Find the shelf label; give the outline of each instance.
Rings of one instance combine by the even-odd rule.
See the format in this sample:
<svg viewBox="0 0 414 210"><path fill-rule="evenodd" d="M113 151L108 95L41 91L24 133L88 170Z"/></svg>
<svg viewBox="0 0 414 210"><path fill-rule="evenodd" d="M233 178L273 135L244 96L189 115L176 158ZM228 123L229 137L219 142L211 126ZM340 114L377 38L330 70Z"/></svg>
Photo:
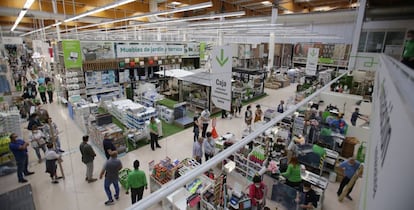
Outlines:
<svg viewBox="0 0 414 210"><path fill-rule="evenodd" d="M212 67L211 86L212 90L211 95L212 100L216 107L226 110L230 111L231 105L231 89L232 83L231 85L232 69L232 50L230 46L218 46L213 49L212 54Z"/></svg>
<svg viewBox="0 0 414 210"><path fill-rule="evenodd" d="M308 53L306 65L306 74L309 75L316 75L318 61L319 53L319 48L309 48L308 51Z"/></svg>

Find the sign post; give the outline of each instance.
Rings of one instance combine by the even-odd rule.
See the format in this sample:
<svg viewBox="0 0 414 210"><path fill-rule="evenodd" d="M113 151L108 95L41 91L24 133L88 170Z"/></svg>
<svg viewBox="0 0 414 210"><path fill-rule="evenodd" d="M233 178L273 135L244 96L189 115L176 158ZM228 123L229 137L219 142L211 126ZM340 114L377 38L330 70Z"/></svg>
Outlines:
<svg viewBox="0 0 414 210"><path fill-rule="evenodd" d="M217 46L212 53L212 69L211 86L212 90L211 94L211 98L216 107L229 111L230 111L231 107L231 89L232 83L231 85L232 73L232 51L231 46Z"/></svg>
<svg viewBox="0 0 414 210"><path fill-rule="evenodd" d="M318 60L319 54L319 48L309 48L308 51L308 53L306 65L306 75L316 75L317 69Z"/></svg>

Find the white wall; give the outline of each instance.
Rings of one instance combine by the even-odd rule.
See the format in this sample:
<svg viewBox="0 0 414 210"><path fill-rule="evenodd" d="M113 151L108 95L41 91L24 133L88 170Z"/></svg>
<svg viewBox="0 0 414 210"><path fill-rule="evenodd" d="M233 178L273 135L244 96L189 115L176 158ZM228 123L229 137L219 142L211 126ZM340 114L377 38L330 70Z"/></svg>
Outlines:
<svg viewBox="0 0 414 210"><path fill-rule="evenodd" d="M361 196L359 209L368 210L388 210L393 209L398 210L413 209L414 204L413 193L414 185L412 179L414 168L413 153L414 143L413 139L414 133L414 122L412 119L413 107L406 99L407 95L403 95L400 83L394 83L395 79L395 74L400 74L401 69L405 67L407 71L411 70L399 63L389 64L380 59L381 62L377 70L377 74L373 97L373 110L371 118L371 125L372 135L370 140L368 146L364 175L364 183L361 192ZM412 91L414 87L414 82L407 80Z"/></svg>

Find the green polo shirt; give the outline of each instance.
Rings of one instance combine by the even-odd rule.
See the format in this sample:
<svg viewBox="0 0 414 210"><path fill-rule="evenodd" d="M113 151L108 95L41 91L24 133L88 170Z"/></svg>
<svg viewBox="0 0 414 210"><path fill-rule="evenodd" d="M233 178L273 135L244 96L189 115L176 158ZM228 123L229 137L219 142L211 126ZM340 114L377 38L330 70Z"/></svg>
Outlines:
<svg viewBox="0 0 414 210"><path fill-rule="evenodd" d="M150 121L149 127L151 130L158 133L158 128L157 123L151 123Z"/></svg>
<svg viewBox="0 0 414 210"><path fill-rule="evenodd" d="M137 188L145 186L147 186L147 181L145 173L141 170L134 170L128 174L127 181L126 190L128 190L131 188Z"/></svg>
<svg viewBox="0 0 414 210"><path fill-rule="evenodd" d="M39 85L38 87L38 91L42 93L45 92L46 92L46 87L43 85Z"/></svg>
<svg viewBox="0 0 414 210"><path fill-rule="evenodd" d="M407 41L405 45L403 54L403 58L410 58L414 57L414 40L411 40Z"/></svg>
<svg viewBox="0 0 414 210"><path fill-rule="evenodd" d="M301 168L299 164L298 164L295 166L294 166L291 164L289 164L286 172L281 174L288 179L287 180L291 181L289 182L300 182L302 180L301 175Z"/></svg>

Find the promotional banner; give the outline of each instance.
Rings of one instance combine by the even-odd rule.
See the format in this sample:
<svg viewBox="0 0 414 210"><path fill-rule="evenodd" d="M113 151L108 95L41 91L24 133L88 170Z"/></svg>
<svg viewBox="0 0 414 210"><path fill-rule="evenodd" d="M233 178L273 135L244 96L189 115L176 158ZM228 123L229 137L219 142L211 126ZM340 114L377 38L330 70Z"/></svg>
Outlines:
<svg viewBox="0 0 414 210"><path fill-rule="evenodd" d="M49 44L40 40L32 40L32 45L33 51L36 56L44 58L46 62L51 62L51 57L49 51Z"/></svg>
<svg viewBox="0 0 414 210"><path fill-rule="evenodd" d="M4 44L8 44L12 45L15 44L13 45L23 44L23 39L20 37L2 37L2 43Z"/></svg>
<svg viewBox="0 0 414 210"><path fill-rule="evenodd" d="M114 43L109 41L81 41L81 46L82 50L83 58L85 61L94 60L109 59L113 59L115 58L115 54Z"/></svg>
<svg viewBox="0 0 414 210"><path fill-rule="evenodd" d="M154 43L116 43L115 47L116 49L116 57L119 58L137 57L160 56L168 56L183 55L184 53L184 45L182 44L176 44Z"/></svg>
<svg viewBox="0 0 414 210"><path fill-rule="evenodd" d="M406 76L414 77L413 71L396 60L391 60L389 56L380 55L379 65L376 65L376 77L373 98L373 108L370 123L372 135L368 145L368 149L364 171L364 185L361 191L360 209L368 210L375 209L411 209L414 204L412 193L412 178L414 163L412 160L412 151L414 147L413 134L414 136L413 105L410 100L411 95L403 94L411 91L414 86L414 82Z"/></svg>
<svg viewBox="0 0 414 210"><path fill-rule="evenodd" d="M309 48L307 57L306 68L306 74L309 75L316 75L318 62L319 52L319 48Z"/></svg>
<svg viewBox="0 0 414 210"><path fill-rule="evenodd" d="M190 42L185 44L184 53L183 57L199 57L200 55L199 44L197 43L192 43Z"/></svg>
<svg viewBox="0 0 414 210"><path fill-rule="evenodd" d="M199 50L200 54L200 60L205 60L205 56L206 44L205 42L200 42L200 46Z"/></svg>
<svg viewBox="0 0 414 210"><path fill-rule="evenodd" d="M213 49L212 54L211 64L212 63L211 92L211 97L212 101L216 107L229 111L230 111L231 107L231 91L232 83L231 85L232 73L232 56L233 58L231 46L218 46Z"/></svg>
<svg viewBox="0 0 414 210"><path fill-rule="evenodd" d="M81 68L82 66L82 59L80 41L78 40L63 40L62 42L63 54L64 58L64 62L65 68Z"/></svg>

